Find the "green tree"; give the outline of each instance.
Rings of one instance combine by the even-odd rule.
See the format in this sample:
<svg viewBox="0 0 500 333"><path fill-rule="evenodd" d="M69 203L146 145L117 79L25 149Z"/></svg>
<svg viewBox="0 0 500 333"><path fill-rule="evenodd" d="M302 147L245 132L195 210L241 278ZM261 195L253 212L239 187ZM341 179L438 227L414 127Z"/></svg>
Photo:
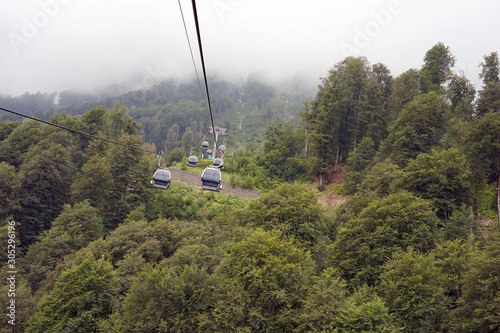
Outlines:
<svg viewBox="0 0 500 333"><path fill-rule="evenodd" d="M2 141L6 139L12 132L14 129L20 126L19 122L15 121L2 121L4 122L0 122L0 141Z"/></svg>
<svg viewBox="0 0 500 333"><path fill-rule="evenodd" d="M268 232L257 230L248 237L230 247L227 257L223 259L216 272L219 289L215 292L219 295L213 309L202 325L203 331L218 332L278 332L291 331L297 326L302 302L314 271L312 262L309 253L293 245L293 241L285 239L276 231Z"/></svg>
<svg viewBox="0 0 500 333"><path fill-rule="evenodd" d="M354 193L358 184L360 184L367 172L369 168L376 153L374 141L369 137L364 137L361 141L357 147L351 154L347 160L348 166L345 171L344 185L348 192Z"/></svg>
<svg viewBox="0 0 500 333"><path fill-rule="evenodd" d="M427 153L438 144L444 133L445 117L449 107L442 97L435 92L431 92L417 97L407 104L390 130L387 138L382 144L377 155L377 162L389 157L392 162L401 167L406 166L410 160L415 158L419 153Z"/></svg>
<svg viewBox="0 0 500 333"><path fill-rule="evenodd" d="M493 52L489 55L484 55L484 63L480 63L481 71L479 76L483 81L485 83L489 82L496 83L500 83L500 62L498 56L498 52Z"/></svg>
<svg viewBox="0 0 500 333"><path fill-rule="evenodd" d="M445 295L450 299L451 303L449 306L449 310L456 308L458 300L462 293L463 285L462 285L464 276L470 269L471 258L477 255L477 245L472 237L468 239L455 239L442 242L437 244L435 249L432 251L432 255L435 259L436 266L440 268L441 274L444 278ZM450 325L453 326L453 318L449 315L452 311L448 311L447 317L449 321L446 326L449 330Z"/></svg>
<svg viewBox="0 0 500 333"><path fill-rule="evenodd" d="M303 160L294 159L303 153L302 146L304 138L301 130L294 128L293 121L289 120L286 124L269 122L264 135L263 149L264 155L257 155L256 163L268 170L271 176L276 176L285 181L303 180L305 178L309 178L308 169Z"/></svg>
<svg viewBox="0 0 500 333"><path fill-rule="evenodd" d="M491 112L483 116L476 118L470 124L469 130L464 134L464 144L474 177L474 184L477 197L477 189L485 182L495 183L496 193L497 212L500 221L500 134L500 112Z"/></svg>
<svg viewBox="0 0 500 333"><path fill-rule="evenodd" d="M107 131L108 120L109 114L105 107L101 105L96 107L89 111L83 114L81 118L82 122L88 126L89 133L95 135L101 132L106 133Z"/></svg>
<svg viewBox="0 0 500 333"><path fill-rule="evenodd" d="M69 193L69 157L67 151L59 145L55 145L46 150L35 155L26 163L22 167L18 175L19 184L16 190L17 207L13 214L15 220L19 222L19 232L18 236L21 241L21 246L25 247L34 242L39 234L50 228L50 224L60 213Z"/></svg>
<svg viewBox="0 0 500 333"><path fill-rule="evenodd" d="M480 116L488 113L489 112L496 112L500 111L500 63L497 52L493 52L489 55L484 55L484 62L480 64L481 70L480 77L483 81L484 84L482 90L479 91L479 96L476 102L476 114Z"/></svg>
<svg viewBox="0 0 500 333"><path fill-rule="evenodd" d="M390 310L382 298L375 293L373 289L363 286L350 295L346 301L346 305L341 309L338 320L338 332L347 332L351 333L360 332L379 332L390 333L401 332L403 329L398 323L394 315L390 313Z"/></svg>
<svg viewBox="0 0 500 333"><path fill-rule="evenodd" d="M349 57L335 65L329 72L328 77L324 78L315 99L311 104L309 110L305 110L304 114L311 129L311 146L316 156L322 160L325 165L336 164L346 159L350 151L356 148L359 141L368 134L372 135L375 141L380 140L385 128L385 116L384 105L387 98L387 90L388 80L379 80L379 77L389 78L379 65L372 72L366 59L362 57L358 58Z"/></svg>
<svg viewBox="0 0 500 333"><path fill-rule="evenodd" d="M285 237L293 237L301 243L308 246L312 246L315 242L316 238L320 233L322 225L322 212L321 207L314 192L306 185L284 183L262 196L251 201L247 207L241 212L241 222L244 224L265 229L266 230L279 229Z"/></svg>
<svg viewBox="0 0 500 333"><path fill-rule="evenodd" d="M392 86L392 91L390 95L387 103L388 113L388 123L392 124L398 117L403 108L416 97L420 95L420 83L418 70L410 69L396 77Z"/></svg>
<svg viewBox="0 0 500 333"><path fill-rule="evenodd" d="M75 178L70 189L73 202L77 202L85 200L89 200L93 206L103 210L106 201L109 198L112 181L111 167L107 159L98 155L94 155L89 158Z"/></svg>
<svg viewBox="0 0 500 333"><path fill-rule="evenodd" d="M62 212L52 223L52 227L41 235L40 240L30 246L25 258L29 270L28 277L28 281L33 290L38 289L40 283L46 276L51 271L61 262L66 255L75 253L80 249L86 246L91 242L103 236L103 225L96 209L90 206L88 202L76 203L72 208L70 205L65 205Z"/></svg>
<svg viewBox="0 0 500 333"><path fill-rule="evenodd" d="M132 149L125 147L116 145L111 148L106 157L108 163L111 171L112 181L110 186L109 199L104 203L105 211L104 217L106 228L112 229L122 222L130 211L142 203L146 204L150 198L150 195L146 189L149 182L150 173L148 160L143 157L143 152L136 149ZM119 142L128 146L140 147L140 137L131 135L124 134L119 138Z"/></svg>
<svg viewBox="0 0 500 333"><path fill-rule="evenodd" d="M360 124L360 131L356 143L360 142L365 137L371 137L377 148L387 135L387 129L389 117L387 103L392 92L393 78L388 69L384 64L380 64L373 65L368 81L365 94L363 99L364 109L359 118Z"/></svg>
<svg viewBox="0 0 500 333"><path fill-rule="evenodd" d="M325 270L320 276L316 278L314 282L309 288L306 298L302 307L302 312L300 315L300 325L297 330L299 332L319 332L334 331L338 324L337 320L341 310L346 307L346 302L348 295L346 283L336 275L334 270L330 268Z"/></svg>
<svg viewBox="0 0 500 333"><path fill-rule="evenodd" d="M112 301L116 294L117 286L116 280L111 263L103 259L95 260L92 255L88 255L81 263L63 272L58 279L54 290L41 300L38 312L30 318L28 328L25 332L31 333L38 332L42 333L57 332L97 332L100 321L107 318L111 313L111 307Z"/></svg>
<svg viewBox="0 0 500 333"><path fill-rule="evenodd" d="M426 252L432 249L437 238L438 227L437 218L428 201L419 198L408 192L403 191L389 195L385 198L374 200L355 217L342 225L338 231L337 237L331 246L331 252L330 263L340 270L342 276L351 287L358 287L364 284L371 286L378 284L379 276L384 270L382 266L386 260L394 254L411 246L420 251Z"/></svg>
<svg viewBox="0 0 500 333"><path fill-rule="evenodd" d="M450 49L441 42L439 42L426 52L424 59L424 64L420 72L421 83L421 87L424 93L427 93L431 91L435 91L440 92L442 88L442 84L447 81L451 69L455 64L456 58L451 53Z"/></svg>
<svg viewBox="0 0 500 333"><path fill-rule="evenodd" d="M465 156L462 156L457 149L453 149L445 150L433 150L430 154L424 153L420 154L407 165L400 177L396 182L395 187L407 190L422 198L431 200L437 210L437 215L442 219L449 218L453 211L457 210L463 205L468 205L471 194L471 172Z"/></svg>
<svg viewBox="0 0 500 333"><path fill-rule="evenodd" d="M39 122L33 121L29 121L15 128L5 140L0 143L0 161L3 161L15 166L17 170L24 161L24 155L32 145L34 145L41 139L42 127Z"/></svg>
<svg viewBox="0 0 500 333"><path fill-rule="evenodd" d="M434 258L430 255L424 255L410 249L406 252L397 254L383 266L383 271L380 276L380 285L375 289L383 298L390 309L400 321L406 332L440 332L444 319L449 301L445 294L445 277L437 266Z"/></svg>
<svg viewBox="0 0 500 333"><path fill-rule="evenodd" d="M109 319L100 326L103 332L198 332L199 320L199 315L207 309L213 302L213 278L208 275L206 271L196 266L170 267L165 262L153 268L146 269L135 281L124 299L121 312L114 313Z"/></svg>
<svg viewBox="0 0 500 333"><path fill-rule="evenodd" d="M370 170L366 175L363 180L359 186L359 190L362 192L371 192L376 194L381 197L383 197L393 192L397 189L394 185L395 181L400 178L403 172L397 165L392 163L389 159L387 159L373 165Z"/></svg>
<svg viewBox="0 0 500 333"><path fill-rule="evenodd" d="M462 287L462 294L458 300L457 307L452 313L450 322L454 332L497 332L500 328L500 245L500 234L496 232L488 237L486 246L484 250L471 257L470 265L470 269L465 272L461 281Z"/></svg>
<svg viewBox="0 0 500 333"><path fill-rule="evenodd" d="M479 92L479 96L476 102L476 108L475 113L478 117L486 114L489 112L500 112L500 83L487 82Z"/></svg>
<svg viewBox="0 0 500 333"><path fill-rule="evenodd" d="M181 162L183 157L187 154L186 153L184 149L179 147L174 149L166 156L166 157L163 163L161 164L165 163L164 167L165 166L171 166L173 162Z"/></svg>
<svg viewBox="0 0 500 333"><path fill-rule="evenodd" d="M476 92L474 87L471 82L463 75L451 74L447 89L447 95L451 102L451 111L453 115L461 117L467 120L470 120L473 114L473 103Z"/></svg>
<svg viewBox="0 0 500 333"><path fill-rule="evenodd" d="M0 220L4 222L9 213L14 209L13 205L14 201L12 196L16 180L16 174L15 167L11 165L6 162L1 162L0 165Z"/></svg>
<svg viewBox="0 0 500 333"><path fill-rule="evenodd" d="M133 135L137 133L139 127L127 113L127 106L123 103L118 103L111 110L109 115L109 119L111 130L111 137L116 140L118 138L123 134Z"/></svg>
<svg viewBox="0 0 500 333"><path fill-rule="evenodd" d="M372 290L366 287L361 288L350 295L348 294L345 282L338 278L333 269L326 269L310 287L299 317L301 323L296 332L397 332L399 331L382 299L375 295Z"/></svg>

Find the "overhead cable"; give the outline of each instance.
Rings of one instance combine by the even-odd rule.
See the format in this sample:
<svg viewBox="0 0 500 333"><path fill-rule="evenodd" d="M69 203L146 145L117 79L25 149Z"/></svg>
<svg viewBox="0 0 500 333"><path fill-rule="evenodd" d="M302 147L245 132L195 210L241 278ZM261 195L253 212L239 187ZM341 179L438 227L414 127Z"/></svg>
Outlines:
<svg viewBox="0 0 500 333"><path fill-rule="evenodd" d="M210 116L211 124L214 137L215 146L217 146L217 137L214 124L212 111L208 86L206 71L203 53L201 37L199 25L197 12L195 0L192 0L193 11L194 15L196 29L197 33L199 49L200 53L201 60L204 79L207 99Z"/></svg>
<svg viewBox="0 0 500 333"><path fill-rule="evenodd" d="M190 51L191 57L193 64L198 83L201 95L203 96L204 95L199 76L198 71L194 57L192 47L191 45L189 36L183 12L180 0L178 0L179 7L182 19L185 32L188 44ZM206 98L205 101L206 103Z"/></svg>
<svg viewBox="0 0 500 333"><path fill-rule="evenodd" d="M78 130L73 129L43 120L27 115L14 111L1 107L0 106L0 110L33 120L52 126L57 127L64 130L75 133L95 139L121 146L136 150L138 150L154 154L155 152L138 147L131 146L114 141L103 138L87 133L82 132Z"/></svg>

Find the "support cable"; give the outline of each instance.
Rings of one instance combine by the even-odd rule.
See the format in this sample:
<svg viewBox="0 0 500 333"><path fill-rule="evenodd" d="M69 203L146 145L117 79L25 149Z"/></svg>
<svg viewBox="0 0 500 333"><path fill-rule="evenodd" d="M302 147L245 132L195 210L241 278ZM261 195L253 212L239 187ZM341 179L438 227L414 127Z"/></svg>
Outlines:
<svg viewBox="0 0 500 333"><path fill-rule="evenodd" d="M95 139L103 141L128 148L142 151L155 154L155 152L138 147L131 146L114 141L103 138L87 133L86 133L73 129L53 123L46 121L30 116L14 111L1 107L0 106L0 110L17 115L23 117L43 123L52 126L57 127L64 130L75 133Z"/></svg>
<svg viewBox="0 0 500 333"><path fill-rule="evenodd" d="M185 20L180 0L178 0L179 7L183 23L186 36L193 64L198 83L201 95L203 96L204 95L199 76L198 71L194 57L192 48ZM205 98L205 103L207 103L206 99Z"/></svg>
<svg viewBox="0 0 500 333"><path fill-rule="evenodd" d="M207 99L211 122L213 134L214 136L215 146L217 146L217 137L216 135L212 112L209 92L207 78L205 65L202 47L201 35L200 32L197 12L195 0L192 0L192 3L194 16L196 28L199 48L201 60L203 73Z"/></svg>

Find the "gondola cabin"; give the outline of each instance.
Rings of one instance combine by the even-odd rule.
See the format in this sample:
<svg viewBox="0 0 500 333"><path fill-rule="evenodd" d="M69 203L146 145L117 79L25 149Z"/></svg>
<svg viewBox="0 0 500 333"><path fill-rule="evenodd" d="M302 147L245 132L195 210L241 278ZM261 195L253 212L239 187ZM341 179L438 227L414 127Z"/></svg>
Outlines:
<svg viewBox="0 0 500 333"><path fill-rule="evenodd" d="M188 166L195 167L197 166L198 159L197 156L192 155L192 156L189 157L187 163Z"/></svg>
<svg viewBox="0 0 500 333"><path fill-rule="evenodd" d="M226 150L226 149L225 145L220 145L222 146L219 146L218 150L221 154L225 154Z"/></svg>
<svg viewBox="0 0 500 333"><path fill-rule="evenodd" d="M208 149L210 150L207 150L207 155L212 155L212 150Z"/></svg>
<svg viewBox="0 0 500 333"><path fill-rule="evenodd" d="M202 189L205 190L220 191L222 188L221 173L219 169L214 168L210 167L206 167L201 176Z"/></svg>
<svg viewBox="0 0 500 333"><path fill-rule="evenodd" d="M223 169L223 162L222 158L218 157L219 158L215 158L213 162L213 167L220 169Z"/></svg>
<svg viewBox="0 0 500 333"><path fill-rule="evenodd" d="M202 148L204 149L208 149L209 145L210 144L206 141L203 141L202 144Z"/></svg>
<svg viewBox="0 0 500 333"><path fill-rule="evenodd" d="M169 186L171 181L171 174L169 170L160 168L159 170L158 168L154 174L153 179L151 182L152 187L160 188L164 189L168 189Z"/></svg>

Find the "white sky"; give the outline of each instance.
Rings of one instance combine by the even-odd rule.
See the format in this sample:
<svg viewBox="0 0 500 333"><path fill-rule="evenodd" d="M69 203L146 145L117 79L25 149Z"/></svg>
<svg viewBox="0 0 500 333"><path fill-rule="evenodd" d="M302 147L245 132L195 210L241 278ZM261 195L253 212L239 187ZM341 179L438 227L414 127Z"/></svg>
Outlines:
<svg viewBox="0 0 500 333"><path fill-rule="evenodd" d="M284 79L292 77L299 73L309 78L316 85L332 66L351 54L345 50L354 50L353 55L365 55L371 64L383 62L395 76L411 68L421 68L426 51L438 42L444 42L457 59L456 69L465 70L468 78L480 89L479 67L484 55L500 50L500 1L493 0L459 1L445 0L301 0L197 0L197 6L208 75L216 75L225 79L244 79L251 73L260 72L271 78ZM0 94L18 95L27 92L51 92L69 89L92 89L113 84L126 84L133 88L146 88L162 79L195 77L177 0L0 0ZM199 56L190 0L181 1L199 69Z"/></svg>

